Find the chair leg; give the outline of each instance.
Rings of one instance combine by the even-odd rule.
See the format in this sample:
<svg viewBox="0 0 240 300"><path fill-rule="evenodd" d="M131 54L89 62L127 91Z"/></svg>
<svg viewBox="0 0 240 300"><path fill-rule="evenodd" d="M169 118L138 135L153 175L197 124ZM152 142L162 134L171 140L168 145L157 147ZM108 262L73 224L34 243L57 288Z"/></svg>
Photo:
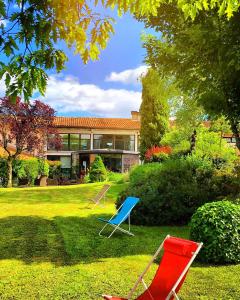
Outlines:
<svg viewBox="0 0 240 300"><path fill-rule="evenodd" d="M103 231L107 226L108 225L109 225L107 222L106 226L105 224L101 230L100 229L99 236L103 236L101 234Z"/></svg>
<svg viewBox="0 0 240 300"><path fill-rule="evenodd" d="M131 236L134 236L134 234L129 231L128 231L124 229L119 226L114 226L115 228L114 229L108 237L109 239L111 237L116 230L118 230Z"/></svg>
<svg viewBox="0 0 240 300"><path fill-rule="evenodd" d="M113 234L118 228L117 225L113 230L108 237L109 239Z"/></svg>

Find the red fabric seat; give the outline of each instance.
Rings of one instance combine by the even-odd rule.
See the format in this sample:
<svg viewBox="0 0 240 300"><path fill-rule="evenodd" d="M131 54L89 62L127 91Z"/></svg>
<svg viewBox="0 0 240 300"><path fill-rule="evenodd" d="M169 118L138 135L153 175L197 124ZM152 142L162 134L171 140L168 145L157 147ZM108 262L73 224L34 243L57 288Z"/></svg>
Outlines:
<svg viewBox="0 0 240 300"><path fill-rule="evenodd" d="M148 289L144 291L141 295L136 298L136 300L165 300L188 264L194 254L199 247L199 244L195 242L174 237L169 237L165 239L163 246L164 252L162 259L155 275ZM184 281L187 274L186 273L175 290L176 294L181 287ZM125 298L112 297L114 298L104 298L110 300L125 300ZM174 299L173 295L170 300Z"/></svg>

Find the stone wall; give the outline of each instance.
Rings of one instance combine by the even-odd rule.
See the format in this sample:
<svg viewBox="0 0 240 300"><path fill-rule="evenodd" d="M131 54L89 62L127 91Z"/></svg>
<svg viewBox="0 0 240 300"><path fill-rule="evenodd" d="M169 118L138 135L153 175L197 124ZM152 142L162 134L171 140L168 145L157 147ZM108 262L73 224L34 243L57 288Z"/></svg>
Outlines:
<svg viewBox="0 0 240 300"><path fill-rule="evenodd" d="M138 154L134 155L136 154L123 154L122 156L122 160L123 172L128 172L132 166L137 165L140 163L139 160L139 156Z"/></svg>

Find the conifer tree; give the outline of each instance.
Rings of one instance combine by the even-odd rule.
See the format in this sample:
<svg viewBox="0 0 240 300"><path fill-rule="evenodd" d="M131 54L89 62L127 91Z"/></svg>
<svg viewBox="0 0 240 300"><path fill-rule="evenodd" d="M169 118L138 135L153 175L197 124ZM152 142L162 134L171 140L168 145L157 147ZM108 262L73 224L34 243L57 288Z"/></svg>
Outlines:
<svg viewBox="0 0 240 300"><path fill-rule="evenodd" d="M107 171L105 167L101 157L98 155L97 155L90 168L89 177L91 182L101 182L106 180L107 178Z"/></svg>
<svg viewBox="0 0 240 300"><path fill-rule="evenodd" d="M140 143L140 147L141 157L143 158L146 152L146 150L154 146L159 146L162 138L168 128L169 124L170 111L168 101L175 95L176 91L175 87L169 81L164 78L161 78L157 72L153 69L149 69L146 75L142 79L142 103L140 108L141 118Z"/></svg>

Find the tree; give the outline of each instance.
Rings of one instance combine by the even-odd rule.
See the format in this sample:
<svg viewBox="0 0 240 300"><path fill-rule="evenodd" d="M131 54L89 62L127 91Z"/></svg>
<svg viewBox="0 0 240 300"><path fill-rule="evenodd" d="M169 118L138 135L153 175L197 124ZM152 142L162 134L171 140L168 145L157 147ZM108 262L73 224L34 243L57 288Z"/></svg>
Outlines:
<svg viewBox="0 0 240 300"><path fill-rule="evenodd" d="M94 60L99 57L100 50L105 48L108 40L113 31L113 25L114 21L111 17L98 13L98 7L102 5L104 11L108 8L117 9L120 15L128 11L137 16L142 16L157 15L157 10L161 3L167 3L170 1L135 0L131 1L121 0L102 0L100 4L98 0L93 3L85 0L0 0L0 50L1 54L0 67L0 79L4 76L7 89L7 95L12 97L15 102L17 95L23 95L26 101L32 96L34 90L38 89L41 94L45 93L46 86L48 77L46 71L55 67L58 73L64 68L67 58L65 52L58 46L61 41L65 42L68 48L73 48L78 55L79 53L85 63L90 59ZM198 12L204 10L217 10L220 15L226 15L229 19L240 5L239 1L227 0L223 1L209 0L202 0L194 1L182 0L177 2L179 9L184 12L184 16L194 19ZM2 53L6 55L6 59Z"/></svg>
<svg viewBox="0 0 240 300"><path fill-rule="evenodd" d="M174 87L169 80L160 77L156 70L152 69L149 69L146 75L142 79L142 102L140 108L141 119L140 140L140 149L142 158L143 158L147 150L154 146L159 146L162 138L168 128L169 124L170 111L168 103L171 98L175 96L176 91Z"/></svg>
<svg viewBox="0 0 240 300"><path fill-rule="evenodd" d="M0 144L4 149L7 155L8 179L8 187L12 187L12 169L13 163L20 155L23 151L32 152L37 151L39 155L43 153L46 145L47 137L50 133L55 135L50 142L55 143L57 149L61 147L61 142L53 124L54 118L54 110L49 106L37 100L32 103L23 103L19 97L14 105L7 97L5 97L0 99Z"/></svg>
<svg viewBox="0 0 240 300"><path fill-rule="evenodd" d="M107 171L105 167L101 157L97 155L94 160L92 164L91 165L89 174L89 178L91 182L101 182L106 180L107 178Z"/></svg>
<svg viewBox="0 0 240 300"><path fill-rule="evenodd" d="M195 130L205 121L207 117L206 113L203 108L199 104L196 99L191 99L193 98L183 94L182 98L176 97L173 102L172 100L170 106L174 117L176 126L181 127L181 129L185 131L188 136L190 137L194 130Z"/></svg>
<svg viewBox="0 0 240 300"><path fill-rule="evenodd" d="M165 75L175 79L180 89L186 94L203 106L206 112L213 117L219 117L223 115L230 123L231 129L236 138L236 145L240 150L240 133L239 129L240 119L240 24L240 15L239 11L235 12L229 20L221 16L215 11L201 11L193 21L185 18L183 12L178 8L176 1L169 4L162 5L159 9L158 17L152 17L144 20L147 26L154 28L162 33L161 40L153 36L145 37L144 47L147 49L147 54L146 61L152 66Z"/></svg>

